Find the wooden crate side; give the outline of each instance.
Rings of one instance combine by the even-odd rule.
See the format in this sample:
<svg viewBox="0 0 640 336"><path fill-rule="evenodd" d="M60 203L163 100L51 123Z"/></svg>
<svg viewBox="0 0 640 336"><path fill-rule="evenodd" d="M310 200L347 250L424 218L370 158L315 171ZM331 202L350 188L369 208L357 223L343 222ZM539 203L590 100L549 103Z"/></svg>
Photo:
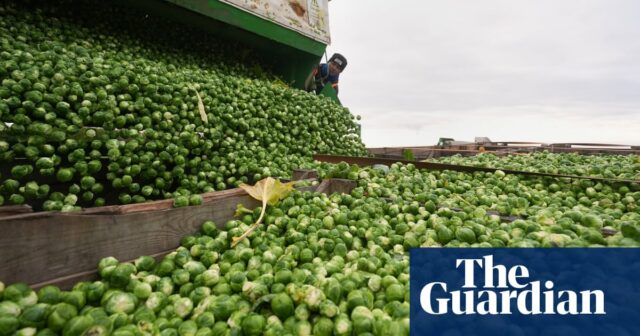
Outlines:
<svg viewBox="0 0 640 336"><path fill-rule="evenodd" d="M316 191L322 193L326 193L324 194L330 195L334 193L340 193L349 194L353 189L357 187L356 181L345 179L327 179L322 182L318 187Z"/></svg>
<svg viewBox="0 0 640 336"><path fill-rule="evenodd" d="M0 220L0 279L6 283L25 281L34 284L56 278L84 272L95 271L98 261L105 256L113 256L120 260L130 260L142 255L151 255L177 247L184 236L196 232L204 221L213 220L220 226L232 217L239 202L250 208L257 206L259 202L246 195L223 198L211 204L146 212L138 212L119 215L99 215L54 213L47 216L35 216L25 219L20 216Z"/></svg>
<svg viewBox="0 0 640 336"><path fill-rule="evenodd" d="M104 207L100 210L72 213L46 212L23 214L0 219L0 281L9 284L21 281L38 288L48 285L57 285L64 289L70 288L79 281L89 281L97 279L96 267L100 259L111 255L122 261L131 261L140 256L147 255L160 258L178 247L183 236L197 232L204 221L213 219L220 228L233 217L238 203L253 209L261 204L240 189L232 189L203 195L204 205L179 208L157 209L153 207L119 206ZM329 194L335 192L350 192L355 186L355 181L331 179L324 182L323 192L316 186L298 188L299 191L317 191Z"/></svg>
<svg viewBox="0 0 640 336"><path fill-rule="evenodd" d="M28 205L7 205L5 206L0 206L0 218L3 217L7 217L12 216L29 213L32 213L33 211L32 207Z"/></svg>
<svg viewBox="0 0 640 336"><path fill-rule="evenodd" d="M317 171L308 169L295 169L293 172L292 176L292 180L295 181L309 179L317 179L318 175Z"/></svg>

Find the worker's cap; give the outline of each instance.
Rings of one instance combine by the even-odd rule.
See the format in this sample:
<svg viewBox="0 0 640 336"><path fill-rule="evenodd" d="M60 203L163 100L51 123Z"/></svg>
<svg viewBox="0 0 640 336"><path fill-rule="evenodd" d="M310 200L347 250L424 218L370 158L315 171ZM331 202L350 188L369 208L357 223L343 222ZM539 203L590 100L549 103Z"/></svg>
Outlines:
<svg viewBox="0 0 640 336"><path fill-rule="evenodd" d="M334 53L336 54L333 54L329 61L332 62L337 65L340 70L342 71L346 68L347 64L347 62L346 58L342 55L338 53Z"/></svg>

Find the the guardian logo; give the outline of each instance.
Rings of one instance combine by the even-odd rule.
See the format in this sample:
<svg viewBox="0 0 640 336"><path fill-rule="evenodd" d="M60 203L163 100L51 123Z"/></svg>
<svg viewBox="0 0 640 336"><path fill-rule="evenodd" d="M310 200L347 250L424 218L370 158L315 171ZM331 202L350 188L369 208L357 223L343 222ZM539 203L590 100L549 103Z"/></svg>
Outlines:
<svg viewBox="0 0 640 336"><path fill-rule="evenodd" d="M504 265L494 263L494 255L486 255L481 258L455 259L455 268L464 274L463 285L459 288L450 288L446 282L430 282L422 287L419 294L421 308L426 313L432 315L452 314L457 315L508 315L516 313L524 315L606 315L605 306L605 294L603 290L597 289L577 291L555 289L556 284L552 280L536 279L530 279L529 269L523 265L516 265L508 268ZM566 286L572 284L562 284Z"/></svg>

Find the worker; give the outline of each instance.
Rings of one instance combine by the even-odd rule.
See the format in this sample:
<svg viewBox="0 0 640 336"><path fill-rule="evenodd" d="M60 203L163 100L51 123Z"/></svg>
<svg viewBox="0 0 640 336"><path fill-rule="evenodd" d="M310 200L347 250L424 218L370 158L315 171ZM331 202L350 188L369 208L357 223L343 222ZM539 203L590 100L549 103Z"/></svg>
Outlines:
<svg viewBox="0 0 640 336"><path fill-rule="evenodd" d="M338 53L334 53L327 63L321 64L315 67L306 82L305 85L306 90L310 92L315 91L317 95L323 90L324 86L329 82L338 95L338 81L340 75L347 65L347 61L345 57Z"/></svg>

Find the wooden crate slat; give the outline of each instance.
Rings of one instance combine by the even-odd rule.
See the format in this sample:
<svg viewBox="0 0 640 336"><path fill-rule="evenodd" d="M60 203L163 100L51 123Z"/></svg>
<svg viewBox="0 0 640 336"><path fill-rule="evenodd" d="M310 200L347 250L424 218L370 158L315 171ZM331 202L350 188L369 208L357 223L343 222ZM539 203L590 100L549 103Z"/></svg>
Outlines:
<svg viewBox="0 0 640 336"><path fill-rule="evenodd" d="M26 215L0 219L0 279L6 283L25 281L34 284L55 278L88 271L95 271L98 261L105 256L113 256L121 260L130 260L142 255L149 255L178 247L182 237L196 232L205 220L214 220L220 226L232 217L239 202L250 208L257 206L258 202L247 195L234 195L206 205L167 209L158 211L138 212L116 215L99 215L66 213L51 213L39 216L30 216Z"/></svg>

